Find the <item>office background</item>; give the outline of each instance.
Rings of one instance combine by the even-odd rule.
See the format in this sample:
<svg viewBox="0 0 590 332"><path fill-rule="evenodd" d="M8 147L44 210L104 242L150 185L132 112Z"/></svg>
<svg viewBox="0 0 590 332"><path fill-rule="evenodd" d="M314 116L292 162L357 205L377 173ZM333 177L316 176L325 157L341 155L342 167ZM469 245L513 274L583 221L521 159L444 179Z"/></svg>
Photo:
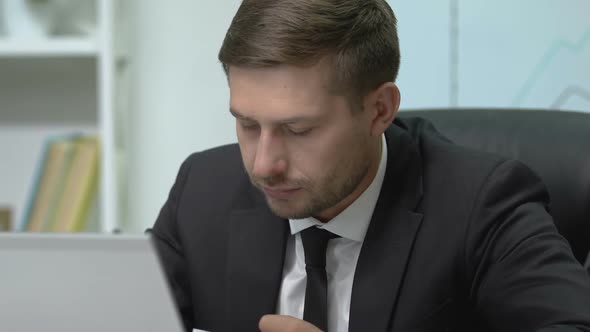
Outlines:
<svg viewBox="0 0 590 332"><path fill-rule="evenodd" d="M452 0L388 0L397 15L402 55L402 62L398 84L402 92L402 109L464 107L517 107L563 109L590 112L590 0L522 0L518 1ZM133 0L115 6L121 24L114 27L114 33L125 37L118 41L122 49L124 72L117 75L115 122L119 149L116 165L117 209L116 222L124 231L140 232L152 224L169 191L181 162L192 152L235 142L234 122L228 111L228 89L225 77L216 56L227 28L239 4L240 0L177 0L173 1ZM26 194L24 189L14 200L22 200Z"/></svg>

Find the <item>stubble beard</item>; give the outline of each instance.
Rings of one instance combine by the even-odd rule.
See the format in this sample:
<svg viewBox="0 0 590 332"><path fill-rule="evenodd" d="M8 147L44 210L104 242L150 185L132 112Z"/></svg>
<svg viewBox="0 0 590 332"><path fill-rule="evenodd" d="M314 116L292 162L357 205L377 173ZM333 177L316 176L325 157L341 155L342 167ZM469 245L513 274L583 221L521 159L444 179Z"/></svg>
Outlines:
<svg viewBox="0 0 590 332"><path fill-rule="evenodd" d="M261 190L262 184L269 185L282 183L286 182L300 188L300 198L295 198L299 201L283 200L278 200L266 196L266 200L267 204L273 213L278 216L285 219L301 219L315 216L339 203L354 192L369 172L370 164L367 159L364 158L354 165L347 164L349 171L338 171L343 166L336 166L319 182L314 183L308 180L287 181L280 178L262 180L258 179L250 178L253 184Z"/></svg>

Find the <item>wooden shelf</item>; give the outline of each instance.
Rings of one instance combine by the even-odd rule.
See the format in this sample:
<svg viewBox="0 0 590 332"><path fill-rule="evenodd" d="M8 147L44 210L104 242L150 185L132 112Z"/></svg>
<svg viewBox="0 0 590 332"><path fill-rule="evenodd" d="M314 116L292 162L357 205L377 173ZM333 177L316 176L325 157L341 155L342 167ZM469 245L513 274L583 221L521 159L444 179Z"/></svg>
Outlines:
<svg viewBox="0 0 590 332"><path fill-rule="evenodd" d="M51 39L0 39L0 58L5 57L91 57L99 55L98 43L94 39L74 38L59 38Z"/></svg>

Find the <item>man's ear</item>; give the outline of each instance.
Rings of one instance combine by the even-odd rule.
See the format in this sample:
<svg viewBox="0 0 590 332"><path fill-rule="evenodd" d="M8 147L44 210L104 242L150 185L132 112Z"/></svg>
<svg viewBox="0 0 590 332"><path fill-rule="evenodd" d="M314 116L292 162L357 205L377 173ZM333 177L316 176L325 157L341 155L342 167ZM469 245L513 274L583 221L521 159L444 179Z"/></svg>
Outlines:
<svg viewBox="0 0 590 332"><path fill-rule="evenodd" d="M371 119L371 126L370 131L372 136L380 136L391 124L397 115L399 108L401 96L397 85L392 82L386 82L370 93L365 100L365 104L364 107Z"/></svg>

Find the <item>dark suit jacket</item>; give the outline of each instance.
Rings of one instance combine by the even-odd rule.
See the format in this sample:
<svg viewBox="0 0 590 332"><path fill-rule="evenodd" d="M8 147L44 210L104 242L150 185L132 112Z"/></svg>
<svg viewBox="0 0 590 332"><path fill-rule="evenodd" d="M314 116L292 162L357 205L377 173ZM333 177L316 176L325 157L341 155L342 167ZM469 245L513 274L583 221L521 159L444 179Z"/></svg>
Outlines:
<svg viewBox="0 0 590 332"><path fill-rule="evenodd" d="M568 325L590 331L590 278L573 256L565 239L558 234L546 209L548 196L540 179L521 163L454 145L438 134L430 124L418 119L397 120L386 133L389 157L383 186L358 260L352 292L349 329L353 331L532 331L553 325ZM238 146L230 145L191 155L183 164L171 192L153 228L158 250L186 326L215 331L257 331L257 323L262 315L275 312L281 280L286 241L289 235L288 222L273 215L268 208L262 195L251 185L243 168ZM563 331L575 331L564 326Z"/></svg>

